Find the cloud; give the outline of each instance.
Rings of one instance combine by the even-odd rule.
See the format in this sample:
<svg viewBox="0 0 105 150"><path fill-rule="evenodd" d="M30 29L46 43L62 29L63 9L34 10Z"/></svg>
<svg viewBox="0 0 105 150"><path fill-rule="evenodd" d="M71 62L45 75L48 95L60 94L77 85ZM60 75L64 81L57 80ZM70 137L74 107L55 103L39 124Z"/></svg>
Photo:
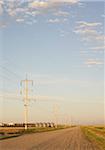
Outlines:
<svg viewBox="0 0 105 150"><path fill-rule="evenodd" d="M21 8L23 7L16 7L18 8L13 7L13 8L10 7L6 9L6 11L8 14L9 15L12 17L15 17L21 15L19 16L24 16L24 15L28 10L28 8L23 8L25 7Z"/></svg>
<svg viewBox="0 0 105 150"><path fill-rule="evenodd" d="M84 63L89 66L90 66L103 65L103 61L95 59L89 59Z"/></svg>
<svg viewBox="0 0 105 150"><path fill-rule="evenodd" d="M102 23L98 22L88 22L82 21L78 21L77 24L79 24L79 28L83 28L96 27L102 25Z"/></svg>
<svg viewBox="0 0 105 150"><path fill-rule="evenodd" d="M57 18L55 19L49 19L48 22L51 23L59 23L60 21L61 20Z"/></svg>
<svg viewBox="0 0 105 150"><path fill-rule="evenodd" d="M28 11L30 10L26 11L26 13L24 14L34 17L41 14L40 11L34 10L36 11L32 10L34 11Z"/></svg>
<svg viewBox="0 0 105 150"><path fill-rule="evenodd" d="M9 9L6 10L9 16L13 17L16 16L16 11L9 8Z"/></svg>
<svg viewBox="0 0 105 150"><path fill-rule="evenodd" d="M16 19L16 21L22 23L20 22L24 22L24 19L20 18Z"/></svg>
<svg viewBox="0 0 105 150"><path fill-rule="evenodd" d="M84 7L86 6L86 3L82 2L78 2L78 6L83 8Z"/></svg>
<svg viewBox="0 0 105 150"><path fill-rule="evenodd" d="M84 52L86 51L84 51L80 54L85 57L91 55L92 57L94 51L95 52L101 52L101 54L104 50L105 49L104 42L105 37L104 32L102 34L102 26L103 26L101 22L91 22L79 21L79 23L78 21L74 31L75 33L76 34L80 36L80 39L85 43L90 45L88 46L92 45L91 46L85 54ZM101 66L103 65L103 61L102 60L98 60L99 57L101 57L96 54L95 58L97 59L88 59L87 61L83 62L90 67L95 66Z"/></svg>
<svg viewBox="0 0 105 150"><path fill-rule="evenodd" d="M2 16L4 12L8 16L8 20L7 21L5 17L2 18L8 22L12 20L16 21L17 23L22 22L23 22L23 20L21 20L21 21L16 18L20 18L24 19L24 22L25 23L27 22L25 21L27 18L27 20L30 25L29 21L31 16L31 20L38 15L40 15L41 17L41 15L50 13L50 14L58 16L67 17L69 16L69 13L65 11L59 10L60 7L61 9L62 4L65 5L65 4L70 5L72 5L78 3L78 0L23 0L19 1L13 0L0 0L0 16ZM60 21L57 19L53 20L48 20L51 21L52 23L54 22L58 22ZM64 22L67 20L66 18L63 20L59 22Z"/></svg>
<svg viewBox="0 0 105 150"><path fill-rule="evenodd" d="M58 16L62 16L66 17L70 15L70 13L65 11L60 11L62 10L55 12L54 15Z"/></svg>
<svg viewBox="0 0 105 150"><path fill-rule="evenodd" d="M105 49L105 45L102 46L92 47L89 49L96 51L104 51Z"/></svg>
<svg viewBox="0 0 105 150"><path fill-rule="evenodd" d="M54 19L50 19L46 22L51 23L63 23L67 21L67 18L62 19L56 18Z"/></svg>
<svg viewBox="0 0 105 150"><path fill-rule="evenodd" d="M77 29L79 30L75 30L75 33L83 35L88 35L92 36L97 34L97 31L96 30L88 29L83 29L85 30Z"/></svg>
<svg viewBox="0 0 105 150"><path fill-rule="evenodd" d="M79 1L77 0L50 0L46 1L42 0L42 1L37 0L35 1L29 2L28 6L32 8L37 8L44 9L53 7L58 6L63 3L68 3L72 5L73 4L75 4Z"/></svg>
<svg viewBox="0 0 105 150"><path fill-rule="evenodd" d="M74 33L79 34L81 37L83 41L88 41L93 42L94 41L103 42L105 37L103 33L99 32L101 31L102 23L98 22L90 22L80 21L78 22L77 23L77 24L75 28Z"/></svg>
<svg viewBox="0 0 105 150"><path fill-rule="evenodd" d="M74 4L79 2L79 0L49 0L50 2L57 3L67 3Z"/></svg>
<svg viewBox="0 0 105 150"><path fill-rule="evenodd" d="M31 3L29 3L29 7L34 8L47 8L49 6L48 2L42 1L34 1Z"/></svg>

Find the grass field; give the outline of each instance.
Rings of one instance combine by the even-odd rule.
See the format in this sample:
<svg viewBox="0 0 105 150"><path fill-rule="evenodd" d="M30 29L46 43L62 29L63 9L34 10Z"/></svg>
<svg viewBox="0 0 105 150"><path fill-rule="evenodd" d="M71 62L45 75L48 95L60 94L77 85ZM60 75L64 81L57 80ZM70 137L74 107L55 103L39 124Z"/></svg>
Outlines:
<svg viewBox="0 0 105 150"><path fill-rule="evenodd" d="M89 126L87 127L82 127L82 130L88 139L89 140L95 143L103 150L105 150L105 126Z"/></svg>

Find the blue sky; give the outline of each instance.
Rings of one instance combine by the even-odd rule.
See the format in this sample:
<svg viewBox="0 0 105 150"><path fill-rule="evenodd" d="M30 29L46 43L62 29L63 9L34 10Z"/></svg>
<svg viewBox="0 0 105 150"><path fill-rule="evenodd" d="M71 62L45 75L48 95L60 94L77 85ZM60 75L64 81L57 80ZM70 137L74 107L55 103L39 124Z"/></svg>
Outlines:
<svg viewBox="0 0 105 150"><path fill-rule="evenodd" d="M36 99L36 102L31 101L29 107L29 121L47 121L53 119L53 108L55 104L58 106L58 117L60 122L68 116L69 120L73 120L76 123L103 123L104 119L104 51L105 47L104 42L104 16L105 18L104 9L104 1L88 1L82 2L75 0L48 0L44 1L34 0L12 1L6 0L4 1L0 0L0 47L1 51L0 64L0 72L1 84L0 88L1 98L0 104L1 104L2 111L1 115L2 121L7 122L14 121L16 122L23 121L23 102L19 93L20 89L20 81L25 78L27 72L29 79L34 80L33 95Z"/></svg>

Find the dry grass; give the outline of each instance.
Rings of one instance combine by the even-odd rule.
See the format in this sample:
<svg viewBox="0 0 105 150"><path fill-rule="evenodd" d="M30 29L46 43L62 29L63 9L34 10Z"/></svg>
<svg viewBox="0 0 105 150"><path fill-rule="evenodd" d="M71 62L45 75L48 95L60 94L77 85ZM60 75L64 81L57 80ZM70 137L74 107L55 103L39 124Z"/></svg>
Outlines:
<svg viewBox="0 0 105 150"><path fill-rule="evenodd" d="M19 132L24 130L24 128L22 127L0 127L0 134L2 132L7 133L11 133L9 132L13 133L11 132L15 133L13 132Z"/></svg>
<svg viewBox="0 0 105 150"><path fill-rule="evenodd" d="M82 130L86 136L90 141L94 141L97 145L98 143L98 146L102 148L102 150L105 150L105 127L103 126L90 126L86 127L82 127Z"/></svg>

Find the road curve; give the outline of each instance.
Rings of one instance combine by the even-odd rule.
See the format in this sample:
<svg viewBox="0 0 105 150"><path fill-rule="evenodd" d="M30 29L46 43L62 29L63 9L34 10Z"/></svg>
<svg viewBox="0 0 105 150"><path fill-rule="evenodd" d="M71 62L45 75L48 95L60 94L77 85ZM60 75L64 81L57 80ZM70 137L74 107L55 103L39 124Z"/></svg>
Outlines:
<svg viewBox="0 0 105 150"><path fill-rule="evenodd" d="M99 148L91 142L86 139L81 130L79 127L75 127L75 128L64 129L55 131L39 133L37 133L25 135L18 137L10 139L8 139L0 141L0 150L99 150Z"/></svg>

